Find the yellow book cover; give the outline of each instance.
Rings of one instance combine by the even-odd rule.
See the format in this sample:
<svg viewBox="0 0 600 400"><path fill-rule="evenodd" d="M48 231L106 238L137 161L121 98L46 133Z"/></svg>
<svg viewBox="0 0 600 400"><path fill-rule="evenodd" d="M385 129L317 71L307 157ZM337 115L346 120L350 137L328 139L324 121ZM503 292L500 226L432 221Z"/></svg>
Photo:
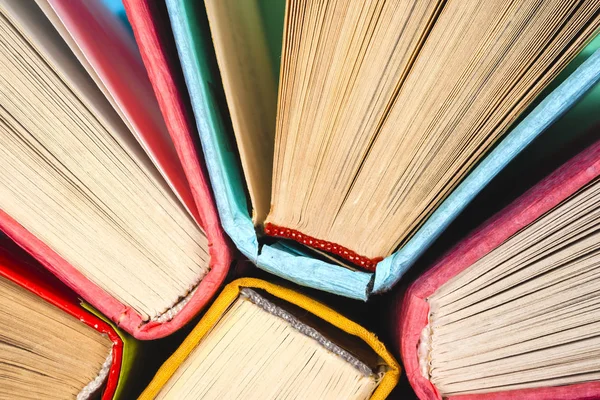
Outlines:
<svg viewBox="0 0 600 400"><path fill-rule="evenodd" d="M241 395L264 399L313 397L337 399L348 398L379 400L386 398L398 382L400 371L398 363L374 334L328 307L295 291L253 278L243 278L228 284L195 328L170 358L164 363L139 399L193 398L234 398Z"/></svg>

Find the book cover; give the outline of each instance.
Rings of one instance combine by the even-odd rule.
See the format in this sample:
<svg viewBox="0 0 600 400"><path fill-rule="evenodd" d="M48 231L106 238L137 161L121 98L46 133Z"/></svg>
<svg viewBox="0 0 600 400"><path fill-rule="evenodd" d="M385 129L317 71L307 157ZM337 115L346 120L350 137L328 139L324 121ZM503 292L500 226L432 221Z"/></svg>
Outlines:
<svg viewBox="0 0 600 400"><path fill-rule="evenodd" d="M276 297L303 309L349 334L358 337L374 350L377 354L389 367L371 398L372 399L385 399L397 383L399 378L400 368L385 347L374 334L322 304L293 290L278 286L262 280L251 278L241 278L227 285L198 324L173 355L163 365L157 373L152 381L140 397L140 399L153 399L173 375L179 367L202 340L211 330L238 297L242 288L258 289L266 291L270 295Z"/></svg>
<svg viewBox="0 0 600 400"><path fill-rule="evenodd" d="M69 290L55 277L46 271L5 236L0 241L0 275L33 293L63 311L75 317L90 327L106 335L113 342L112 353L112 360L108 374L104 391L102 396L103 400L126 398L128 391L128 379L135 376L134 372L136 363L139 358L138 351L139 347L137 342L128 335L121 331L78 298L76 294Z"/></svg>
<svg viewBox="0 0 600 400"><path fill-rule="evenodd" d="M99 1L90 2L44 1L38 4L115 109L134 133L153 161L194 219L206 233L209 240L210 271L191 297L172 319L166 322L153 321L146 323L138 313L122 304L91 281L4 211L0 209L0 228L13 240L37 259L50 271L121 328L140 339L154 339L168 335L183 326L207 304L221 285L232 261L231 251L219 222L213 199L193 139L185 97L178 93L176 61L159 51L152 53L144 51L143 56L152 77L152 85L132 37L117 19L106 10ZM164 42L164 30L153 30L152 25L148 25L154 39ZM165 70L162 63L169 66Z"/></svg>
<svg viewBox="0 0 600 400"><path fill-rule="evenodd" d="M427 325L429 316L429 305L426 299L451 278L457 275L500 245L512 236L577 192L600 175L600 142L596 142L536 185L465 238L438 261L403 292L399 294L394 311L395 320L393 329L408 379L420 399L442 399L439 391L429 380L422 376L418 358L418 348L423 328ZM564 386L548 387L454 396L450 398L463 399L479 398L486 399L507 399L527 397L538 399L585 399L597 397L600 392L600 382L587 382Z"/></svg>
<svg viewBox="0 0 600 400"><path fill-rule="evenodd" d="M191 108L173 38L166 10L163 3L144 0L127 0L123 3L140 50L142 58L172 141L182 166L203 227L211 241L210 250L213 261L211 265L212 271L203 281L195 302L199 304L205 304L212 298L223 282L233 258L229 242L221 226L212 193L209 184Z"/></svg>
<svg viewBox="0 0 600 400"><path fill-rule="evenodd" d="M600 79L600 50L591 55L587 52L573 62L578 68L531 110L471 172L455 190L428 219L402 248L378 263L374 273L348 269L332 263L315 259L302 250L292 249L283 243L260 243L246 201L244 180L233 146L231 127L226 116L225 99L222 89L219 85L219 74L203 7L195 2L183 0L167 0L167 5L179 54L191 99L210 177L223 227L241 252L260 267L269 272L297 283L348 297L366 300L371 293L383 292L391 289L404 273L488 182L525 147L568 110ZM597 41L590 45L597 49Z"/></svg>

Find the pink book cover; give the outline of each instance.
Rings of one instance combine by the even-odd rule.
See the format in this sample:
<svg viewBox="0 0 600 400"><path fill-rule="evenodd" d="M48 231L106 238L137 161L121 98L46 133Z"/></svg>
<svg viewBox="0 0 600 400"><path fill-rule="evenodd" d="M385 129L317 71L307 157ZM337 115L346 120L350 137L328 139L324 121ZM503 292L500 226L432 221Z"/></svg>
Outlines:
<svg viewBox="0 0 600 400"><path fill-rule="evenodd" d="M600 141L597 141L532 188L473 232L445 255L398 296L398 300L393 311L394 317L393 335L400 352L408 380L420 399L442 399L441 395L433 384L421 375L417 353L421 333L428 321L429 306L426 299L447 281L467 268L523 228L553 208L600 175ZM501 400L528 398L553 400L594 399L600 398L600 382L589 382L573 385L493 392L484 394L462 395L449 397L456 400L478 399L489 400Z"/></svg>
<svg viewBox="0 0 600 400"><path fill-rule="evenodd" d="M165 32L152 28L152 23L143 28L134 24L137 36L141 28L148 39L140 42L144 60L140 56L133 40L118 20L97 0L72 1L68 0L37 0L41 8L45 5L51 8L114 100L116 106L135 132L141 144L174 191L207 234L211 258L210 271L201 282L188 303L168 322L144 322L138 313L122 304L92 282L7 214L0 209L0 229L36 258L51 272L122 328L138 339L147 340L164 337L179 329L205 307L222 285L233 259L229 244L220 225L213 198L193 140L194 135L186 100L182 95L181 72L176 69L176 61L154 48L143 49L152 42L163 43Z"/></svg>

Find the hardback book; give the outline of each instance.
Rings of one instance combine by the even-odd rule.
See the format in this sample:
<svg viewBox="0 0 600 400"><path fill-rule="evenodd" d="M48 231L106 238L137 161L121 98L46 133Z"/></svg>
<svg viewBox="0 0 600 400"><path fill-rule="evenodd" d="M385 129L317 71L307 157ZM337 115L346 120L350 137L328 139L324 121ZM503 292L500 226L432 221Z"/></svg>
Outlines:
<svg viewBox="0 0 600 400"><path fill-rule="evenodd" d="M212 298L225 278L232 259L192 137L196 136L187 122L186 96L177 88L179 70L160 67L162 63L176 64L157 50L143 52L158 96L154 90L132 36L119 19L104 8L101 1L38 0L34 1L0 0L2 31L0 94L0 153L0 229L4 232L92 305L136 338L151 339L168 335L186 323ZM162 32L155 32L155 38L163 40Z"/></svg>
<svg viewBox="0 0 600 400"><path fill-rule="evenodd" d="M77 296L21 249L5 237L0 238L0 356L0 397L8 399L34 398L41 399L73 398L82 399L101 398L105 400L126 398L129 380L136 364L138 344L135 340L117 329L87 305L79 300Z"/></svg>
<svg viewBox="0 0 600 400"><path fill-rule="evenodd" d="M401 294L394 313L397 319L394 329L408 379L419 398L494 399L533 398L538 399L588 399L600 397L600 298L598 273L600 262L598 227L600 220L600 140L590 146L544 179L474 231L418 278ZM600 125L590 132L598 140Z"/></svg>
<svg viewBox="0 0 600 400"><path fill-rule="evenodd" d="M372 293L388 290L475 196L517 154L580 99L600 78L600 52L581 51L584 47L597 49L599 42L590 43L600 23L598 3L569 1L527 2L451 1L369 2L295 0L286 2L285 13L275 13L266 1L215 1L165 0L171 22L223 227L241 252L265 270L295 282L348 297L365 299ZM273 36L283 30L279 53ZM569 64L569 74L559 74Z"/></svg>
<svg viewBox="0 0 600 400"><path fill-rule="evenodd" d="M375 335L326 306L290 289L252 278L241 278L227 285L194 329L172 356L168 359L142 394L139 399L238 399L332 399L349 400L386 398L398 381L400 370L398 364Z"/></svg>

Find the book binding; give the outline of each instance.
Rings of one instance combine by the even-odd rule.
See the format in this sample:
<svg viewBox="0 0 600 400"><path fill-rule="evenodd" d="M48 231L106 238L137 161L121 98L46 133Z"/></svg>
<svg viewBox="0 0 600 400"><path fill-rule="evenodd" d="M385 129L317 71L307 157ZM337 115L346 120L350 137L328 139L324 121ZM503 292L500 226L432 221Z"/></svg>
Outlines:
<svg viewBox="0 0 600 400"><path fill-rule="evenodd" d="M269 223L265 223L264 230L267 235L289 239L321 251L334 254L368 271L375 272L377 263L383 260L383 257L371 258L362 256L343 246L330 242L312 237L304 234L296 230L282 227Z"/></svg>
<svg viewBox="0 0 600 400"><path fill-rule="evenodd" d="M156 104L156 112L152 112L152 119L162 118L161 110L168 125L168 132L177 152L172 155L164 154L158 158L164 160L169 157L179 157L177 165L181 162L187 182L179 180L176 187L194 218L200 223L209 240L210 271L199 284L190 298L174 306L177 312L169 315L170 319L165 322L151 321L147 322L133 309L124 305L93 283L65 260L6 213L0 209L0 229L21 247L31 254L45 267L79 295L135 338L145 340L156 339L169 335L183 326L209 302L222 284L233 259L230 249L220 224L210 189L198 158L190 126L179 118L189 118L175 80L173 66L162 53L153 50L147 43L153 40L161 41L164 33L154 29L152 24L148 25L141 23L133 28L142 31L137 35L145 39L140 43L152 82L152 87L148 78L139 80L138 86L142 85L151 98L145 100L145 110L153 110L153 94L157 92L160 108ZM87 37L87 52L100 59L95 61L101 69L111 73L112 85L118 89L122 79L115 75L107 63L111 60L110 56L101 50L106 43L116 42L122 58L129 62L129 74L146 76L146 72L132 40L117 20L109 15L100 2L66 2L62 0L49 0L55 11L76 33L90 35L84 21L91 20L97 26L102 26L102 37L105 42ZM136 100L125 96L123 101L143 127L148 124L131 106ZM169 175L178 176L176 165L169 164ZM153 150L164 148L153 143ZM157 141L166 139L156 134ZM143 3L139 2L139 9L143 10Z"/></svg>
<svg viewBox="0 0 600 400"><path fill-rule="evenodd" d="M384 400L396 385L400 374L400 367L376 336L359 325L339 314L335 311L320 303L295 291L254 278L243 278L234 281L226 286L198 324L171 357L165 362L149 385L139 398L141 400L153 400L184 360L189 356L196 346L218 321L228 308L239 297L242 288L261 289L276 297L302 308L349 334L361 338L383 359L390 368L385 374L370 400Z"/></svg>
<svg viewBox="0 0 600 400"><path fill-rule="evenodd" d="M123 340L116 330L103 320L85 309L75 294L64 287L55 277L33 264L21 250L6 238L0 238L0 275L33 293L49 303L78 319L90 327L108 336L113 344L112 351L112 360L107 377L102 400L112 400L119 384L124 348Z"/></svg>
<svg viewBox="0 0 600 400"><path fill-rule="evenodd" d="M398 299L394 313L397 322L394 332L408 379L420 399L441 399L441 395L430 381L421 375L417 353L421 332L428 322L429 307L426 299L448 280L464 270L543 214L555 207L588 183L600 176L600 140L543 180L503 210L491 218L452 249L414 282ZM551 399L588 399L600 396L600 382L591 382L565 386L536 389L514 390L484 394L456 396L452 399L511 399L518 398Z"/></svg>
<svg viewBox="0 0 600 400"><path fill-rule="evenodd" d="M301 251L293 250L282 244L260 243L248 209L242 175L233 145L233 135L228 126L224 105L225 97L217 83L220 79L204 10L193 1L185 0L166 0L167 7L185 79L192 104L207 166L219 213L224 229L240 251L260 268L273 274L301 285L356 299L365 300L374 292L383 292L391 289L403 274L495 175L548 126L573 106L595 84L600 80L600 50L575 59L580 66L556 89L521 122L506 135L499 144L467 177L454 193L448 197L404 247L392 255L377 263L375 273L356 271L313 258Z"/></svg>

